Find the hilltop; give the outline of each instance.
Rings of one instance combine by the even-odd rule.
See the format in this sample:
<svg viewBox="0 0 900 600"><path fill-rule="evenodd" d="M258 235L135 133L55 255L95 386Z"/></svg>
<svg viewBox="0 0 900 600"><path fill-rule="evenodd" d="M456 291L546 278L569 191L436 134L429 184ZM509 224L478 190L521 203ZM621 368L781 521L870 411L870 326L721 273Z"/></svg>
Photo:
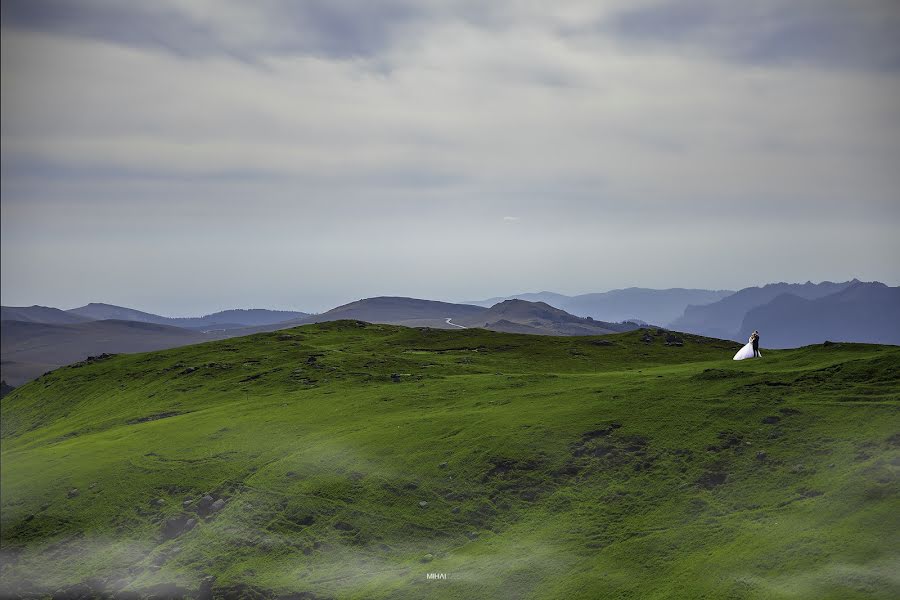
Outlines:
<svg viewBox="0 0 900 600"><path fill-rule="evenodd" d="M0 321L13 321L34 323L55 324L69 324L85 322L91 320L90 319L55 308L35 305L27 307L18 307L6 306L0 307Z"/></svg>
<svg viewBox="0 0 900 600"><path fill-rule="evenodd" d="M11 392L1 403L2 469L0 473L1 588L4 595L23 593L95 596L105 593L134 597L437 598L887 598L896 597L897 463L900 458L900 347L838 343L766 352L764 359L733 363L736 343L654 329L600 336L560 337L507 334L475 329L438 330L338 321L149 353L106 357L59 369ZM426 573L446 573L447 580L427 580Z"/></svg>
<svg viewBox="0 0 900 600"><path fill-rule="evenodd" d="M405 297L390 297L382 296L362 299L336 307L323 313L298 320L296 323L317 323L348 319L365 321L372 323L393 324L411 326L449 327L446 323L447 318L461 318L484 312L484 307Z"/></svg>
<svg viewBox="0 0 900 600"><path fill-rule="evenodd" d="M478 327L495 331L544 335L600 335L633 330L639 327L633 323L610 323L587 318L577 317L543 302L531 302L512 298L499 303L482 312L453 321L465 326Z"/></svg>
<svg viewBox="0 0 900 600"><path fill-rule="evenodd" d="M403 297L374 297L356 301L330 310L324 313L295 321L296 324L325 322L347 319L359 320L371 323L391 324L415 327L431 327L447 329L462 327L478 327L499 332L565 336L578 335L598 335L635 329L636 325L595 321L590 318L577 317L543 302L533 302L515 299L502 301L488 308L467 304L459 304Z"/></svg>

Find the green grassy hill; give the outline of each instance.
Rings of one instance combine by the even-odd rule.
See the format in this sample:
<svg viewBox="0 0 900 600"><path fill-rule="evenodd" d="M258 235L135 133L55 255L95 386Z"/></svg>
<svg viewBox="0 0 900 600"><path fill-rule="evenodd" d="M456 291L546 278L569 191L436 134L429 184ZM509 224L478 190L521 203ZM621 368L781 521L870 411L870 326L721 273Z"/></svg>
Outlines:
<svg viewBox="0 0 900 600"><path fill-rule="evenodd" d="M764 359L733 363L734 343L686 335L682 345L666 345L664 331L645 339L643 330L601 337L556 338L464 330L428 330L341 321L151 353L124 355L60 369L18 389L2 400L2 558L0 596L55 591L58 597L126 596L260 598L683 598L896 598L900 593L898 538L900 441L900 347L843 344L764 352Z"/></svg>

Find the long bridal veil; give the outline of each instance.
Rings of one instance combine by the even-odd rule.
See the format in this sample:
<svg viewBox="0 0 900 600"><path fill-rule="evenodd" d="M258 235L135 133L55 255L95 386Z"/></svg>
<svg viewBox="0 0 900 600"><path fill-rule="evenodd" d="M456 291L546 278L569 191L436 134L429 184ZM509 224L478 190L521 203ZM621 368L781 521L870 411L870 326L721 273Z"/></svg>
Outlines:
<svg viewBox="0 0 900 600"><path fill-rule="evenodd" d="M749 342L744 346L737 352L733 358L733 360L741 360L750 358L754 358L753 346L752 342ZM761 352L757 355L761 357Z"/></svg>

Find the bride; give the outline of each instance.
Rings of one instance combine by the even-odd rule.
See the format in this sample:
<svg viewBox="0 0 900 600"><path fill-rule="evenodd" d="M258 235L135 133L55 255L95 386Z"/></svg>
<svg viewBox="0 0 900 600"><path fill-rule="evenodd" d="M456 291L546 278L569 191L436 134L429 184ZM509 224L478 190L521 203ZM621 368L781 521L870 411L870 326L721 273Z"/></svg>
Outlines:
<svg viewBox="0 0 900 600"><path fill-rule="evenodd" d="M733 360L741 360L749 358L761 357L761 354L758 349L758 342L759 336L758 332L754 331L749 338L748 343L737 352L733 358Z"/></svg>

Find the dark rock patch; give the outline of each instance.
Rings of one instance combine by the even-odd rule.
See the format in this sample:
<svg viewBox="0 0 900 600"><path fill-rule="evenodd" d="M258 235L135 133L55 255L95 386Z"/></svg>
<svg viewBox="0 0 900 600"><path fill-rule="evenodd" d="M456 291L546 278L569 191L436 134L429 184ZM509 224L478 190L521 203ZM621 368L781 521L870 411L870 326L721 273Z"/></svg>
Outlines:
<svg viewBox="0 0 900 600"><path fill-rule="evenodd" d="M725 483L727 479L727 474L722 472L705 472L695 483L702 488L709 489L716 487Z"/></svg>
<svg viewBox="0 0 900 600"><path fill-rule="evenodd" d="M673 333L667 333L665 336L665 345L670 346L683 346L684 342L683 338Z"/></svg>
<svg viewBox="0 0 900 600"><path fill-rule="evenodd" d="M173 539L189 531L195 527L197 522L196 519L187 514L183 514L167 519L164 523L161 532L163 540L168 540Z"/></svg>

